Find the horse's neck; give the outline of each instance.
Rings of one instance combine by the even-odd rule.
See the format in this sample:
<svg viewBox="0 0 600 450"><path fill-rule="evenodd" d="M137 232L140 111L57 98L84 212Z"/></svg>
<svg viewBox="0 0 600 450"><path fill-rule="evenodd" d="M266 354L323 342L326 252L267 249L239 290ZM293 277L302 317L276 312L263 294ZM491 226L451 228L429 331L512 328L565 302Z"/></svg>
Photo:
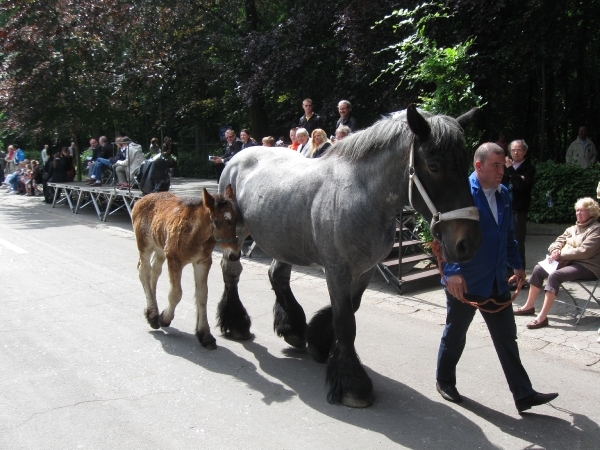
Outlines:
<svg viewBox="0 0 600 450"><path fill-rule="evenodd" d="M364 180L369 192L369 198L377 205L378 209L385 211L385 216L394 217L401 212L404 206L408 204L408 170L407 172L408 159L404 163L404 158L400 156L392 154L388 152L370 161L365 161L361 166L362 160L354 164L354 169L358 178Z"/></svg>

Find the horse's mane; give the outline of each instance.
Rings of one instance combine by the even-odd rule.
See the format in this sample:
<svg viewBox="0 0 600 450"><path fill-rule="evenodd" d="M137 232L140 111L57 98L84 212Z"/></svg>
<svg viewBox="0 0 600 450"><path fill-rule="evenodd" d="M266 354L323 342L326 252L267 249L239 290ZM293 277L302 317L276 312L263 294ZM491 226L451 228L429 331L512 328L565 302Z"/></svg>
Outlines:
<svg viewBox="0 0 600 450"><path fill-rule="evenodd" d="M400 111L383 118L370 127L352 134L342 140L335 143L322 158L328 158L334 155L346 159L357 161L369 155L376 154L387 148L391 148L395 151L408 148L414 136L408 126L406 118L406 111ZM456 120L448 116L440 115L433 115L424 111L418 111L422 116L426 118L431 128L431 137L434 143L433 149L453 148L462 141L462 129Z"/></svg>

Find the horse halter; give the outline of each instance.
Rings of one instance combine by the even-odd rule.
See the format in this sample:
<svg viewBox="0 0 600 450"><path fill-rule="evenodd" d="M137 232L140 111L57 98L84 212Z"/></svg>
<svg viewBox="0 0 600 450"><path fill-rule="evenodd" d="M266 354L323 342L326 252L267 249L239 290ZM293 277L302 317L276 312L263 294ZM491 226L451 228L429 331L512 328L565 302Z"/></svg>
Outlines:
<svg viewBox="0 0 600 450"><path fill-rule="evenodd" d="M238 243L238 238L237 236L233 238L217 238L214 233L216 227L212 218L210 218L211 224L211 233L212 237L216 240L217 243L227 243L234 244Z"/></svg>
<svg viewBox="0 0 600 450"><path fill-rule="evenodd" d="M411 148L409 158L409 204L414 208L412 200L412 185L415 184L421 196L432 214L432 219L430 224L430 228L434 236L437 237L434 229L440 222L458 219L466 219L479 221L479 214L478 209L474 206L467 207L458 209L444 213L438 212L419 179L414 168L414 146L411 145Z"/></svg>

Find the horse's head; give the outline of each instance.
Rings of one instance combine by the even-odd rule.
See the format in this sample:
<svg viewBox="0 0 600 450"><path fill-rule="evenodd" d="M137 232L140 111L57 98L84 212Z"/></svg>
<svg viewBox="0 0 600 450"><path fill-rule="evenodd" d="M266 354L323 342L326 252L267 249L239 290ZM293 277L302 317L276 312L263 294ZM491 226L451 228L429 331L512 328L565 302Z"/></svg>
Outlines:
<svg viewBox="0 0 600 450"><path fill-rule="evenodd" d="M230 183L226 188L225 195L218 194L214 196L209 193L204 187L203 192L203 203L209 212L211 223L213 236L220 245L224 257L231 261L239 261L241 253L236 233L237 217L233 203L235 202L235 194Z"/></svg>
<svg viewBox="0 0 600 450"><path fill-rule="evenodd" d="M451 262L464 262L472 258L480 246L481 240L481 233L478 220L478 213L474 205L468 180L468 162L462 129L474 116L473 111L455 120L446 116L425 116L418 112L414 104L407 107L407 123L414 136L409 172L412 175L409 190L410 203L432 224L432 233L442 244L446 259Z"/></svg>

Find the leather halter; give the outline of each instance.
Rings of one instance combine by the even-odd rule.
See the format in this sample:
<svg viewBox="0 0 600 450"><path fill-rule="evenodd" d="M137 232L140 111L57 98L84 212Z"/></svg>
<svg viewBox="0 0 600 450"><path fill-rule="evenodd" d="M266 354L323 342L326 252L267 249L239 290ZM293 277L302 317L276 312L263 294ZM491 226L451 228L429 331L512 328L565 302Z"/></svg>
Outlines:
<svg viewBox="0 0 600 450"><path fill-rule="evenodd" d="M212 237L216 240L217 243L229 243L234 244L238 243L238 238L237 236L233 238L217 238L214 233L216 226L215 228L214 222L211 217L211 233Z"/></svg>
<svg viewBox="0 0 600 450"><path fill-rule="evenodd" d="M411 148L409 158L409 203L414 210L412 199L412 185L415 184L422 198L432 214L432 219L430 225L431 232L435 236L434 228L441 222L459 219L466 219L479 221L479 214L478 209L474 206L467 207L454 210L444 213L438 212L430 198L425 190L416 173L414 166L414 145L411 145Z"/></svg>

